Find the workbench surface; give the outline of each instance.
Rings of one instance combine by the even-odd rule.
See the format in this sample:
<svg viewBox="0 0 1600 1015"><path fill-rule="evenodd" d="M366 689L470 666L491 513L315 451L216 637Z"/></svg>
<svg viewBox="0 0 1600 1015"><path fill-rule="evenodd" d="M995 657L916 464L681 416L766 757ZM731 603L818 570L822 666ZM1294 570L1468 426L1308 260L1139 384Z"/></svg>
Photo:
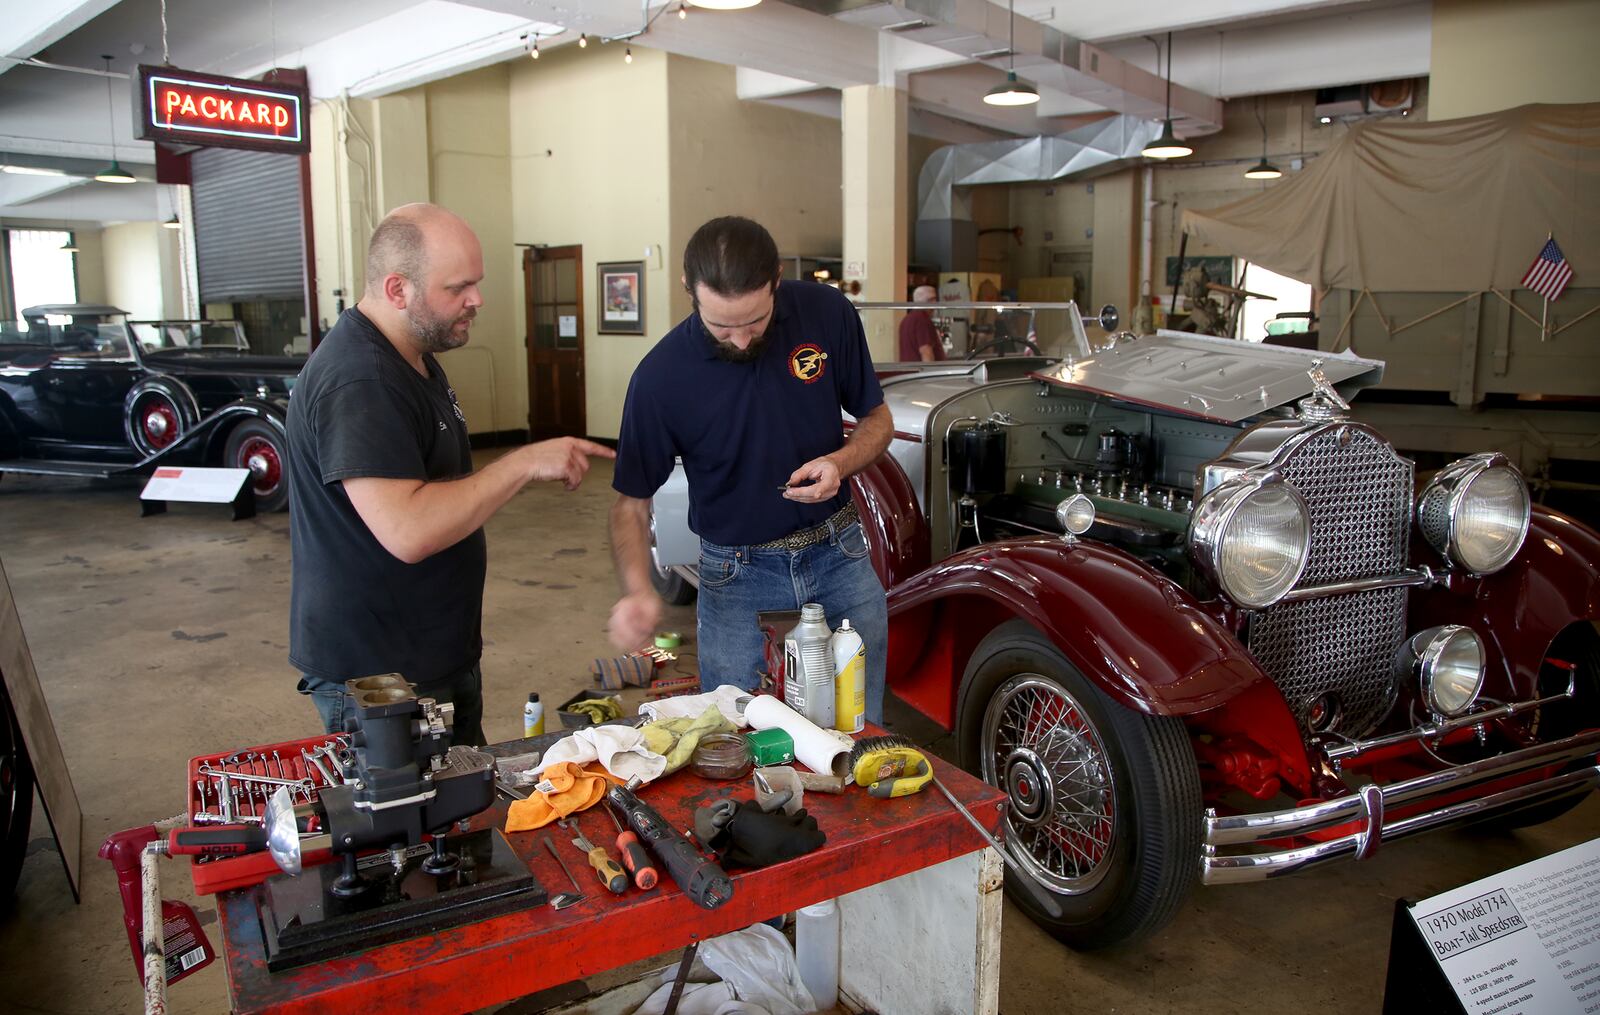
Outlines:
<svg viewBox="0 0 1600 1015"><path fill-rule="evenodd" d="M811 854L759 870L729 868L735 887L732 899L715 911L702 910L686 898L663 872L656 889L613 895L604 889L569 836L555 825L506 837L552 895L571 886L539 840L549 833L583 888L585 900L558 913L543 905L279 973L269 972L252 888L217 895L226 969L234 1011L241 1013L386 1010L404 1008L412 1012L457 1012L493 1005L669 951L984 849L986 843L932 785L916 795L886 801L869 798L861 787L851 787L841 795L806 793L804 805L828 837L825 845ZM753 798L750 780L713 783L685 770L641 788L640 796L680 830L691 827L695 808L720 797ZM997 829L1004 797L998 790L930 756L937 775L990 831ZM587 836L615 856L616 827L599 805L577 815ZM503 826L507 801L498 794L495 805L472 819L472 829Z"/></svg>

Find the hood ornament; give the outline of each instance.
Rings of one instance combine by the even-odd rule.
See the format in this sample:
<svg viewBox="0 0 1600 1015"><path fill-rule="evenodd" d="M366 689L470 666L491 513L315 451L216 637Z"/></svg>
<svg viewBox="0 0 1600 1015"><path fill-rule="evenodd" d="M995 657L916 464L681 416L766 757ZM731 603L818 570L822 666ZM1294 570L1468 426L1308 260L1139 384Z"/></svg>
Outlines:
<svg viewBox="0 0 1600 1015"><path fill-rule="evenodd" d="M1351 406L1339 394L1320 367L1316 366L1306 372L1313 386L1313 393L1298 402L1299 415L1302 420L1310 422L1329 422L1347 418Z"/></svg>

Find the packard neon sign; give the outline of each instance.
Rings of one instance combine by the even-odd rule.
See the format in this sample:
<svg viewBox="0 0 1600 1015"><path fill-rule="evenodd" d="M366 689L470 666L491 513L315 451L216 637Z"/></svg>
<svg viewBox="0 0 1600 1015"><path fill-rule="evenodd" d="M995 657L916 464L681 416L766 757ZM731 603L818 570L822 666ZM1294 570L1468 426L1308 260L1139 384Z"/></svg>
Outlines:
<svg viewBox="0 0 1600 1015"><path fill-rule="evenodd" d="M140 109L142 138L205 146L245 148L303 154L309 150L305 118L308 103L305 87L221 77L157 67L140 66Z"/></svg>

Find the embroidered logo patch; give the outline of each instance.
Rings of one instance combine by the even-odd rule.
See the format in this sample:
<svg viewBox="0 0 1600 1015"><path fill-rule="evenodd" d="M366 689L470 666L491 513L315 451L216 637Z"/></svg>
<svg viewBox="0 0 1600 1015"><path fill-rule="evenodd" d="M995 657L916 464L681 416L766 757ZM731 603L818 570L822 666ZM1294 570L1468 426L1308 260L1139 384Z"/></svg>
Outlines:
<svg viewBox="0 0 1600 1015"><path fill-rule="evenodd" d="M824 373L827 355L818 345L807 343L796 347L789 355L789 368L794 377L808 384L821 379Z"/></svg>

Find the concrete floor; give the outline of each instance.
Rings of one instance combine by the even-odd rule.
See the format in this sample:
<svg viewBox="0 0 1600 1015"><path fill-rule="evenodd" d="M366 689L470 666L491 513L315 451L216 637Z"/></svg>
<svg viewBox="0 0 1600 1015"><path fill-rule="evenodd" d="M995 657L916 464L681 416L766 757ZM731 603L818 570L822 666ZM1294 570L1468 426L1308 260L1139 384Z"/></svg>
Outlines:
<svg viewBox="0 0 1600 1015"><path fill-rule="evenodd" d="M43 812L36 808L32 843L13 908L0 922L0 1010L27 1012L132 1012L140 1009L137 975L128 951L112 869L93 853L106 834L176 814L183 806L183 764L193 755L316 734L315 710L293 691L295 675L287 664L288 530L286 514L233 523L222 509L177 505L165 516L138 518L135 485L7 477L0 484L0 551L82 805L85 846L82 903L73 904ZM1423 897L1600 835L1600 800L1593 798L1554 823L1514 833L1452 831L1388 846L1374 860L1262 885L1198 890L1181 916L1161 934L1137 946L1086 955L1065 950L1008 905L1005 916L1000 1008L1007 1015L1063 1012L1371 1012L1380 1008L1394 899ZM522 702L535 689L552 705L591 685L586 662L608 649L602 627L616 591L605 543L610 469L601 463L576 494L547 486L527 489L489 524L490 564L485 606L485 729L492 740L520 735ZM228 1007L220 962L172 987L174 1012L218 1012ZM164 864L165 895L190 901L213 932L216 918L208 900L193 898L182 862ZM891 701L890 724L914 733L927 725ZM693 633L692 607L669 611L667 626Z"/></svg>

